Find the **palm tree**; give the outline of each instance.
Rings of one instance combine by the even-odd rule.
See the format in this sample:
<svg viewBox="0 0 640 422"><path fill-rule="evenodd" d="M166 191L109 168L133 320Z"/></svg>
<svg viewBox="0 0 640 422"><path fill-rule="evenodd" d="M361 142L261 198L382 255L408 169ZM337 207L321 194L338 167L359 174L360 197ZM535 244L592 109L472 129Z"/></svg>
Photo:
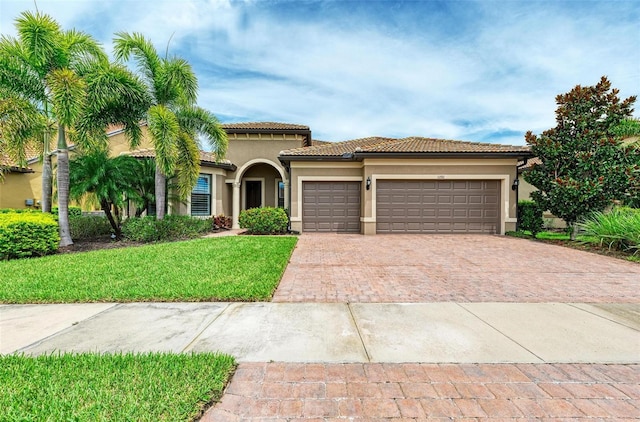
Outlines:
<svg viewBox="0 0 640 422"><path fill-rule="evenodd" d="M63 31L55 20L47 15L39 13L23 12L16 20L17 38L3 36L0 40L0 89L17 99L29 102L46 120L46 128L33 140L34 130L13 134L24 139L11 143L15 149L14 154L20 157L20 146L30 142L41 142L43 163L43 187L42 210L50 213L52 186L51 148L51 130L57 130L57 179L60 237L60 247L68 246L73 243L70 237L68 221L69 160L67 139L71 137L76 142L97 144L106 141L105 129L107 124L114 123L122 124L132 144L136 145L142 135L138 124L143 112L148 109L149 101L145 88L138 79L122 66L109 63L106 55L97 42L89 35L75 30Z"/></svg>
<svg viewBox="0 0 640 422"><path fill-rule="evenodd" d="M139 217L146 211L148 212L151 204L156 202L154 193L155 189L155 170L156 172L155 160L148 158L138 159L138 168L136 172L137 176L133 181L132 186L136 193L135 198L128 198L131 199L138 199L136 206L135 216Z"/></svg>
<svg viewBox="0 0 640 422"><path fill-rule="evenodd" d="M109 157L107 148L95 149L86 154L77 156L70 161L70 198L74 200L80 200L85 198L89 195L93 195L104 212L112 227L117 240L121 239L121 225L120 210L125 204L125 197L138 201L138 196L133 184L137 177L140 166L137 160L131 156L123 155L115 157Z"/></svg>
<svg viewBox="0 0 640 422"><path fill-rule="evenodd" d="M220 159L225 156L228 141L226 134L213 114L195 105L197 94L197 79L189 63L178 57L160 57L154 46L140 34L117 33L114 40L116 59L126 61L133 57L146 84L153 103L147 110L147 123L155 151L156 169L155 184L156 214L158 219L163 219L165 212L166 190L166 178L176 176L179 197L183 199L187 197L197 181L200 163L199 156L200 142L199 137L203 137Z"/></svg>

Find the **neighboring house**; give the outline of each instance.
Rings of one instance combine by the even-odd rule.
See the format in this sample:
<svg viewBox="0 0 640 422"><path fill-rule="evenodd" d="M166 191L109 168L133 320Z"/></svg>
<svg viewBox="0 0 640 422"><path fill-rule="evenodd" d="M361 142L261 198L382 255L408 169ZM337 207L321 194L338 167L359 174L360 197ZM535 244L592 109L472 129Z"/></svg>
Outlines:
<svg viewBox="0 0 640 422"><path fill-rule="evenodd" d="M20 167L7 156L0 156L0 164L10 168L4 175L4 181L0 181L0 208L11 208L15 209L30 208L35 209L39 208L42 197L42 170L43 166L40 156L40 152L30 147L27 151L27 167ZM122 129L117 127L109 127L107 131L111 155L117 155L129 149L128 143ZM55 173L56 161L56 154L52 155L52 165ZM147 147L151 145L144 138L140 147ZM69 149L73 152L75 146L71 145ZM55 136L52 142L55 150Z"/></svg>
<svg viewBox="0 0 640 422"><path fill-rule="evenodd" d="M200 178L190 198L184 203L170 201L168 212L198 216L228 215L236 228L240 210L263 206L283 207L289 210L292 230L304 232L347 232L368 234L383 233L479 233L502 234L516 227L516 192L511 188L517 175L517 162L532 156L527 147L421 138L394 139L374 137L334 143L314 141L308 126L267 122L226 124L222 125L230 137L226 160L219 160L211 153L202 153ZM155 156L148 143L133 151L128 151L122 134L110 133L111 137L120 146L111 152L116 154L125 152L139 158Z"/></svg>

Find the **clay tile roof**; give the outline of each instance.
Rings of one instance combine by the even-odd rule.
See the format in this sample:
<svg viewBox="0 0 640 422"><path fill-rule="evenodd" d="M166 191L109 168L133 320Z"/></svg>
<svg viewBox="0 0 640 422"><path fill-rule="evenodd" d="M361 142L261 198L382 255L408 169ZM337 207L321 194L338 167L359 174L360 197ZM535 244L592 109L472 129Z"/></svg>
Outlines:
<svg viewBox="0 0 640 422"><path fill-rule="evenodd" d="M32 172L32 169L26 166L20 166L15 158L5 153L0 153L0 167L8 168L9 170L19 172ZM31 163L38 159L42 151L37 148L31 145L27 145L25 149L27 154L25 155L27 164Z"/></svg>
<svg viewBox="0 0 640 422"><path fill-rule="evenodd" d="M304 125L290 124L286 123L270 122L242 122L240 123L227 123L220 125L226 130L243 130L241 129L250 130L303 130L307 131L310 130L308 126Z"/></svg>
<svg viewBox="0 0 640 422"><path fill-rule="evenodd" d="M529 152L529 148L524 146L517 146L438 139L414 137L400 139L377 137L371 137L341 142L316 145L311 147L291 149L281 154L285 156L341 156L346 153L464 153L512 153Z"/></svg>
<svg viewBox="0 0 640 422"><path fill-rule="evenodd" d="M231 165L231 162L228 160L222 160L218 161L215 153L200 150L200 159L202 163L214 164ZM120 153L126 155L130 155L136 158L155 158L155 149L139 149L132 151L127 151Z"/></svg>
<svg viewBox="0 0 640 422"><path fill-rule="evenodd" d="M539 164L543 164L539 157L532 157L534 158L529 158L525 165L524 161L520 161L518 162L518 166L519 170L524 170L529 169L535 165Z"/></svg>

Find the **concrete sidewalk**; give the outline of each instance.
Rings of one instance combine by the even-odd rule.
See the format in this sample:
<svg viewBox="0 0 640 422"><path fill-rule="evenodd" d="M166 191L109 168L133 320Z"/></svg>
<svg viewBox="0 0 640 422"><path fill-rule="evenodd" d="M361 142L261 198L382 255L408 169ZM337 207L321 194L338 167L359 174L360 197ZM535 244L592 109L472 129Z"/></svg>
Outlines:
<svg viewBox="0 0 640 422"><path fill-rule="evenodd" d="M154 351L182 352L219 351L231 354L240 362L411 362L434 363L541 363L545 362L640 363L640 304L488 303L448 303L423 304L257 303L153 303L105 304L0 305L0 354L17 352L35 355L57 351L81 352Z"/></svg>

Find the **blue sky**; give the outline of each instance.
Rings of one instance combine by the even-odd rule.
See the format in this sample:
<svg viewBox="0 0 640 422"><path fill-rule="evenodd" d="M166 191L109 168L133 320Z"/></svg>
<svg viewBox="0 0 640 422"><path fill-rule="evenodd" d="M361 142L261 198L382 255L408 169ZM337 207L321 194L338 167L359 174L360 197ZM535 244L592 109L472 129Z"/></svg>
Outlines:
<svg viewBox="0 0 640 422"><path fill-rule="evenodd" d="M576 1L233 1L175 0L171 1L37 0L39 10L51 15L66 29L74 27L92 34L111 52L114 31L142 32L163 52L170 38L169 53L189 59L200 81L199 104L213 111L223 122L252 121L276 121L310 125L315 139L337 141L368 136L419 136L522 145L527 129L538 133L555 125L555 96L579 85L593 85L606 74L623 97L640 94L640 1ZM0 33L14 35L13 20L22 10L35 10L33 1L2 0L0 7Z"/></svg>

